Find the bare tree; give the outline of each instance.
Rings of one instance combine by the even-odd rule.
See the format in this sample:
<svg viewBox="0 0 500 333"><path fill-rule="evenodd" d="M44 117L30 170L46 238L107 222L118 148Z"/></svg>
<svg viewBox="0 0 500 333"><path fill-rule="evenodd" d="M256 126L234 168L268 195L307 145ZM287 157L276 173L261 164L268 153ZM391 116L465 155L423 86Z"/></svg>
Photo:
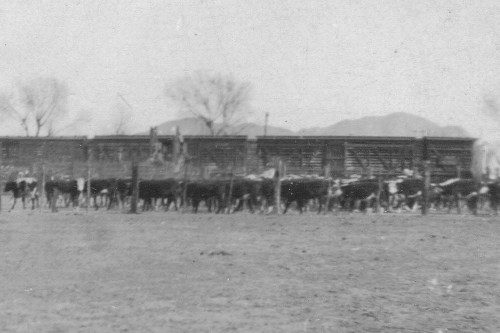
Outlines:
<svg viewBox="0 0 500 333"><path fill-rule="evenodd" d="M17 93L12 95L2 95L0 98L0 112L8 115L14 119L23 129L27 136L40 136L42 135L53 136L58 129L57 128L68 114L67 106L68 92L66 85L58 80L51 78L37 78L19 87Z"/></svg>
<svg viewBox="0 0 500 333"><path fill-rule="evenodd" d="M30 136L30 126L28 125L29 113L27 109L17 107L15 103L15 97L11 94L5 94L5 93L0 96L0 114L7 115L14 119L23 129L26 136Z"/></svg>
<svg viewBox="0 0 500 333"><path fill-rule="evenodd" d="M130 122L133 111L132 107L122 95L118 93L118 96L122 102L115 105L115 112L113 116L112 124L113 128L113 134L118 135L123 135L127 134L129 130Z"/></svg>
<svg viewBox="0 0 500 333"><path fill-rule="evenodd" d="M129 123L130 117L128 114L128 110L122 109L124 108L118 108L117 111L115 115L114 124L113 134L118 135L126 135L127 133L127 128Z"/></svg>
<svg viewBox="0 0 500 333"><path fill-rule="evenodd" d="M237 81L232 76L219 74L210 74L203 72L196 72L191 76L186 76L178 79L166 86L166 95L179 105L179 115L184 116L188 115L201 119L208 129L211 135L227 135L231 127L241 124L247 118L251 87L250 83Z"/></svg>
<svg viewBox="0 0 500 333"><path fill-rule="evenodd" d="M500 106L498 105L498 101L493 97L489 96L491 97L486 97L484 98L484 102L486 106L486 109L484 110L485 114L498 123L500 123Z"/></svg>

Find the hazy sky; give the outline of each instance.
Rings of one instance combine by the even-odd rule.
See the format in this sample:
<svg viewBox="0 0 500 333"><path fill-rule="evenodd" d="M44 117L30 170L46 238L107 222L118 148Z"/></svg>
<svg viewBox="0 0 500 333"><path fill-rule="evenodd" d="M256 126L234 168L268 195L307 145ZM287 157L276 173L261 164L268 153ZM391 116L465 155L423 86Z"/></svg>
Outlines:
<svg viewBox="0 0 500 333"><path fill-rule="evenodd" d="M69 104L72 113L85 112L91 116L91 123L67 134L102 134L109 130L110 117L122 102L118 95L122 95L134 109L132 132L147 130L152 125L176 118L177 112L164 95L165 84L179 76L199 69L227 73L253 84L252 121L263 124L265 111L270 113L270 124L294 129L329 125L340 120L403 111L423 116L440 124L462 125L475 136L494 132L498 125L484 115L485 98L500 98L500 1L490 1L326 1L214 1L210 0L186 1L109 0L103 1L40 0L36 1L1 1L0 6L0 88L11 91L17 83L41 76L55 77L67 83L71 93ZM2 119L0 135L22 133L19 129Z"/></svg>

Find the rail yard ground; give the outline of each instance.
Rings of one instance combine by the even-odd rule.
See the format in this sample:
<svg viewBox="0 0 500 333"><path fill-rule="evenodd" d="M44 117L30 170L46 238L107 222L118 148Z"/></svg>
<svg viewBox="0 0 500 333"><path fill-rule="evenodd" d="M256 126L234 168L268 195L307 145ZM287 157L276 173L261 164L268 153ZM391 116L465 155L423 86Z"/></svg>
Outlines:
<svg viewBox="0 0 500 333"><path fill-rule="evenodd" d="M500 217L445 214L356 214L342 213L323 215L293 213L285 216L241 214L228 215L151 212L134 215L103 211L75 214L62 210L58 213L24 211L16 208L12 213L0 212L0 295L0 331L5 332L489 332L500 332Z"/></svg>

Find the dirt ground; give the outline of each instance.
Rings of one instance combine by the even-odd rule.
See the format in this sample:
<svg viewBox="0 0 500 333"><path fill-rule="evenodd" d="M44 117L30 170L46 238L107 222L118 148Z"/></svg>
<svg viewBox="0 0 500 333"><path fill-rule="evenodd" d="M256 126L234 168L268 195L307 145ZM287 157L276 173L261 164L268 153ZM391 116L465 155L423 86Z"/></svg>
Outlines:
<svg viewBox="0 0 500 333"><path fill-rule="evenodd" d="M2 254L0 265L0 332L442 332L500 332L500 218L485 216L432 215L425 217L409 214L358 214L262 216L245 213L232 215L186 214L154 212L135 215L105 212L76 215L68 211L56 213L17 210L11 213L0 212L0 250Z"/></svg>

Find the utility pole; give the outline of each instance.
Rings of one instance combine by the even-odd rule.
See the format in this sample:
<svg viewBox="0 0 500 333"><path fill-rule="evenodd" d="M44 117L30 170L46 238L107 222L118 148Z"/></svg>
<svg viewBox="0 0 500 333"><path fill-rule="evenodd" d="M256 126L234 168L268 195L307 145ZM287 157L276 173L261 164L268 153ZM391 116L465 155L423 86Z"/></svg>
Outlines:
<svg viewBox="0 0 500 333"><path fill-rule="evenodd" d="M134 158L132 164L132 193L130 209L130 213L134 213L133 214L137 213L138 204L139 196L139 181L138 164L136 158Z"/></svg>
<svg viewBox="0 0 500 333"><path fill-rule="evenodd" d="M431 173L430 166L430 161L426 160L423 163L424 171L424 180L423 199L422 214L425 215L428 213L429 198L430 180Z"/></svg>

